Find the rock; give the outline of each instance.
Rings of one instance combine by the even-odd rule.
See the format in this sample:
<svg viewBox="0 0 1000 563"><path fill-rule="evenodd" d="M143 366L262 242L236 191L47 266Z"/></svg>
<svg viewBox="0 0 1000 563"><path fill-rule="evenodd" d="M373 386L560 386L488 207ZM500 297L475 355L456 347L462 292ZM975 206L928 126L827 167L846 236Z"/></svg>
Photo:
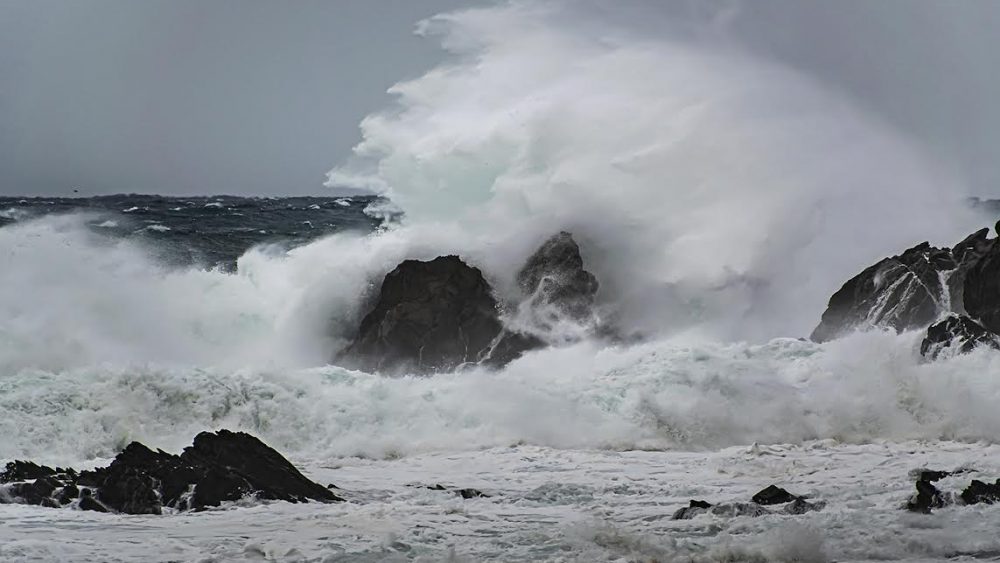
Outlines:
<svg viewBox="0 0 1000 563"><path fill-rule="evenodd" d="M671 519L674 520L684 520L691 519L700 514L707 512L713 505L705 501L691 500L689 506L681 508L674 513Z"/></svg>
<svg viewBox="0 0 1000 563"><path fill-rule="evenodd" d="M935 508L940 508L945 505L945 501L940 491L933 485L931 481L923 480L918 480L915 485L917 492L908 502L906 508L912 512L918 512L928 514Z"/></svg>
<svg viewBox="0 0 1000 563"><path fill-rule="evenodd" d="M960 496L965 503L970 505L981 503L991 504L1000 502L1000 480L992 484L983 482L978 480L973 480L967 488L963 490Z"/></svg>
<svg viewBox="0 0 1000 563"><path fill-rule="evenodd" d="M967 353L980 346L988 346L995 349L1000 349L1000 336L965 315L953 314L929 327L921 344L920 351L921 355L930 359L935 359L945 350L950 349L958 353Z"/></svg>
<svg viewBox="0 0 1000 563"><path fill-rule="evenodd" d="M107 467L79 473L69 470L61 471L23 462L4 474L18 476L51 473L32 482L18 482L6 486L12 501L57 507L68 504L76 497L80 498L78 505L83 510L112 511L130 514L161 514L164 507L186 510L217 506L225 501L234 501L252 494L258 498L294 502L313 500L328 502L342 500L328 489L307 479L289 462L258 439L245 433L221 430L216 433L202 432L180 456L160 451L154 451L137 442L130 443Z"/></svg>
<svg viewBox="0 0 1000 563"><path fill-rule="evenodd" d="M977 320L986 328L995 333L1000 333L1000 244L995 244L995 238L990 245L967 271L964 276L963 285L963 303L965 311L969 316Z"/></svg>
<svg viewBox="0 0 1000 563"><path fill-rule="evenodd" d="M812 334L811 339L820 343L831 340L859 327L881 327L901 331L926 327L943 311L950 310L951 292L942 282L942 273L954 270L958 267L951 250L933 247L924 242L897 256L884 259L852 278L832 296L819 324ZM965 289L968 296L969 283L966 279ZM970 275L976 268L971 266Z"/></svg>
<svg viewBox="0 0 1000 563"><path fill-rule="evenodd" d="M968 314L965 308L964 291L965 281L969 272L979 261L985 255L990 252L995 244L996 239L990 240L988 237L990 229L984 228L970 235L951 249L952 255L957 267L948 277L948 285L950 292L951 310L959 314Z"/></svg>
<svg viewBox="0 0 1000 563"><path fill-rule="evenodd" d="M485 355L501 332L497 303L479 269L467 265L456 256L445 256L429 261L405 260L385 277L375 307L362 320L358 334L340 357L352 366L369 371L428 373L453 370L463 364L477 362Z"/></svg>
<svg viewBox="0 0 1000 563"><path fill-rule="evenodd" d="M786 505L783 510L786 514L795 515L799 515L814 511L819 511L826 507L826 503L822 501L811 503L801 498L796 498Z"/></svg>
<svg viewBox="0 0 1000 563"><path fill-rule="evenodd" d="M761 505L767 505L782 504L794 501L800 498L775 485L771 485L752 496L752 502Z"/></svg>
<svg viewBox="0 0 1000 563"><path fill-rule="evenodd" d="M29 461L15 460L7 464L4 471L0 475L0 483L7 483L30 480L55 475L57 471L50 467L39 465Z"/></svg>
<svg viewBox="0 0 1000 563"><path fill-rule="evenodd" d="M455 491L457 495L462 497L463 499L482 498L489 498L490 495L488 495L476 489L468 488L464 488L462 489L458 489Z"/></svg>
<svg viewBox="0 0 1000 563"><path fill-rule="evenodd" d="M526 262L516 277L519 288L528 298L528 305L536 314L536 320L544 330L564 319L586 326L594 324L594 306L599 284L594 275L584 269L579 247L570 233L562 231L548 239Z"/></svg>

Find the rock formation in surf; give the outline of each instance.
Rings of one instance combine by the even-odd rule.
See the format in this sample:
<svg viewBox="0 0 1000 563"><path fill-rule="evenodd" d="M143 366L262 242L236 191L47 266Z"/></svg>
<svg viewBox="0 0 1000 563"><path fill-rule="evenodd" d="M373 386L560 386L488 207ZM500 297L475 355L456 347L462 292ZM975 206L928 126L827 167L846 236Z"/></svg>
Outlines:
<svg viewBox="0 0 1000 563"><path fill-rule="evenodd" d="M1000 247L996 239L990 239L988 229L981 229L951 248L935 248L925 241L897 256L883 259L846 282L843 287L832 296L819 324L810 338L821 343L839 337L855 329L877 327L901 331L928 328L921 346L921 354L932 359L949 349L961 354L983 345L1000 348Z"/></svg>
<svg viewBox="0 0 1000 563"><path fill-rule="evenodd" d="M458 256L442 256L429 261L405 260L385 277L373 309L363 318L357 335L337 359L350 367L383 373L410 373L423 374L453 370L463 365L476 364L500 367L519 357L525 352L551 344L539 335L550 334L558 323L567 322L591 330L596 324L594 306L598 283L594 275L585 270L578 246L569 233L561 232L546 241L526 262L515 277L523 299L517 308L517 322L505 328L501 318L500 307L481 271L466 264Z"/></svg>
<svg viewBox="0 0 1000 563"><path fill-rule="evenodd" d="M348 364L367 371L426 373L451 371L463 364L479 362L502 330L497 302L492 294L492 290L479 269L467 265L458 256L443 256L430 261L405 260L385 277L375 306L362 320L358 334L341 356Z"/></svg>
<svg viewBox="0 0 1000 563"><path fill-rule="evenodd" d="M72 469L52 468L25 461L10 462L0 476L0 502L32 504L53 507L74 507L78 509L131 514L161 514L164 508L180 510L197 510L250 496L261 499L300 502L311 500L330 502L342 500L328 489L307 479L289 462L277 452L250 434L221 430L215 433L203 432L179 455L151 450L139 442L131 442L107 467L79 472Z"/></svg>

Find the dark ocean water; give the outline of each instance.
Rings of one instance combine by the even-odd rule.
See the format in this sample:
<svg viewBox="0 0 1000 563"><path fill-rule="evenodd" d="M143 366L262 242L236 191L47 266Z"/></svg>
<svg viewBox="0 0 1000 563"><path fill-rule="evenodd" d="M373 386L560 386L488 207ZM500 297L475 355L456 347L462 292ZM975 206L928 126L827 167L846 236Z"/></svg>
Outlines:
<svg viewBox="0 0 1000 563"><path fill-rule="evenodd" d="M113 195L85 198L42 198L0 197L0 227L53 214L82 213L90 230L101 236L128 239L144 244L159 259L171 265L234 268L236 259L251 247L263 244L275 244L290 248L334 232L348 230L370 232L382 225L382 220L364 211L381 200L375 196L255 198L232 196L171 197L150 195Z"/></svg>

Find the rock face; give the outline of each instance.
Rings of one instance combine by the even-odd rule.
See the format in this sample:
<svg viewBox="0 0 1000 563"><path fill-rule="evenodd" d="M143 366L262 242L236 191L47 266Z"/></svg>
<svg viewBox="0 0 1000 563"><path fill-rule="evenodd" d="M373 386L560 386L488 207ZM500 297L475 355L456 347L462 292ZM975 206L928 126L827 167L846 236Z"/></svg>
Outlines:
<svg viewBox="0 0 1000 563"><path fill-rule="evenodd" d="M375 308L363 319L357 336L341 356L349 363L365 371L427 373L452 370L465 363L476 363L484 357L502 329L498 314L498 304L480 270L467 265L456 256L445 256L429 261L406 260L385 277Z"/></svg>
<svg viewBox="0 0 1000 563"><path fill-rule="evenodd" d="M921 346L921 355L933 360L947 348L963 354L983 345L1000 349L1000 245L997 239L989 239L989 229L980 229L950 249L932 247L926 242L912 248L900 255L885 259L868 268L850 280L832 297L819 325L812 334L812 339L819 342L830 340L857 328L872 327L890 328L899 331L929 327Z"/></svg>
<svg viewBox="0 0 1000 563"><path fill-rule="evenodd" d="M987 346L1000 350L1000 337L980 324L965 315L953 314L927 328L926 335L921 344L920 354L931 359L937 358L944 350L952 349L957 353L967 353L979 346Z"/></svg>
<svg viewBox="0 0 1000 563"><path fill-rule="evenodd" d="M922 328L933 322L942 308L947 309L950 292L942 281L941 273L956 269L957 265L950 250L932 247L925 242L910 249L900 255L884 259L848 281L831 298L820 323L810 336L813 341L823 342L836 338L856 328L866 326L891 328L899 331Z"/></svg>
<svg viewBox="0 0 1000 563"><path fill-rule="evenodd" d="M54 469L27 462L11 462L0 476L6 494L0 496L14 502L55 507L75 504L79 509L132 514L161 514L165 506L178 510L201 509L252 495L262 499L302 502L309 500L329 502L342 500L327 489L307 479L282 456L256 438L244 433L221 430L216 433L202 432L180 456L160 451L155 452L138 442L130 443L107 467L78 473L70 469Z"/></svg>

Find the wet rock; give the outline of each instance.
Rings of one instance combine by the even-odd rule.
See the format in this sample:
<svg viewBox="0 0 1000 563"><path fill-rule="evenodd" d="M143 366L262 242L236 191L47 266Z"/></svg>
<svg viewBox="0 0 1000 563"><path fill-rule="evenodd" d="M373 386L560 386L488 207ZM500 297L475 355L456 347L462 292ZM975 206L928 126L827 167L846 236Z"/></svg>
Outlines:
<svg viewBox="0 0 1000 563"><path fill-rule="evenodd" d="M4 470L0 475L0 483L7 483L31 480L54 475L58 472L51 467L40 465L27 461L18 460L7 463Z"/></svg>
<svg viewBox="0 0 1000 563"><path fill-rule="evenodd" d="M456 256L443 256L430 261L405 260L385 277L375 307L363 319L356 337L341 355L341 359L350 365L367 371L429 373L453 370L463 364L477 362L483 358L501 332L497 303L488 284L479 269L469 266Z"/></svg>
<svg viewBox="0 0 1000 563"><path fill-rule="evenodd" d="M950 310L951 292L942 282L942 273L955 270L959 267L950 249L935 248L925 241L897 256L883 259L848 281L832 296L819 324L812 334L811 339L820 343L831 340L859 327L880 327L901 331L926 327L933 322L940 312ZM975 246L973 241L963 247L969 253ZM965 280L966 300L969 294L969 280ZM975 260L970 253L967 257L969 265ZM979 266L970 266L969 276ZM979 287L974 285L973 295ZM1000 259L996 264L1000 269Z"/></svg>
<svg viewBox="0 0 1000 563"><path fill-rule="evenodd" d="M996 349L1000 349L1000 336L965 315L953 314L927 328L926 335L921 344L920 351L921 355L930 359L935 359L946 350L951 350L955 353L967 353L981 346L986 346Z"/></svg>
<svg viewBox="0 0 1000 563"><path fill-rule="evenodd" d="M536 321L546 328L564 318L581 325L594 324L594 306L599 284L595 276L585 269L579 247L570 233L563 231L551 237L529 258L517 275L517 282L520 289L528 297L528 305L536 314Z"/></svg>
<svg viewBox="0 0 1000 563"><path fill-rule="evenodd" d="M481 498L489 498L490 495L484 493L476 489L468 488L462 488L455 491L456 494L464 499Z"/></svg>
<svg viewBox="0 0 1000 563"><path fill-rule="evenodd" d="M977 480L973 480L967 488L963 490L960 496L965 503L969 505L982 503L991 504L1000 502L1000 479L993 483L987 483Z"/></svg>
<svg viewBox="0 0 1000 563"><path fill-rule="evenodd" d="M996 244L994 239L991 246L970 266L964 276L963 285L963 303L965 311L969 316L977 320L986 328L995 333L1000 333L1000 244Z"/></svg>
<svg viewBox="0 0 1000 563"><path fill-rule="evenodd" d="M946 503L943 495L930 481L921 479L916 481L915 487L917 492L908 502L906 507L908 511L929 514L933 509L943 507Z"/></svg>
<svg viewBox="0 0 1000 563"><path fill-rule="evenodd" d="M826 507L826 503L822 501L813 502L811 503L802 498L796 498L783 508L783 512L792 515L799 515L815 511L819 511Z"/></svg>
<svg viewBox="0 0 1000 563"><path fill-rule="evenodd" d="M708 511L713 505L707 502L698 500L690 500L689 506L681 508L674 513L671 519L674 520L685 520L693 518Z"/></svg>
<svg viewBox="0 0 1000 563"><path fill-rule="evenodd" d="M137 442L130 443L107 467L77 474L71 470L53 470L52 475L29 482L13 483L5 486L11 501L57 507L71 503L74 498L79 497L78 507L85 510L112 511L130 514L161 514L164 507L186 510L217 506L225 501L234 501L251 494L262 499L302 502L308 500L328 502L342 500L326 488L307 479L290 463L279 454L254 437L244 433L221 430L216 433L202 432L180 456L160 451L154 451ZM38 472L29 465L21 465L11 475L32 475Z"/></svg>
<svg viewBox="0 0 1000 563"><path fill-rule="evenodd" d="M788 503L798 499L798 497L775 485L771 485L752 496L752 502L761 505L771 505Z"/></svg>

